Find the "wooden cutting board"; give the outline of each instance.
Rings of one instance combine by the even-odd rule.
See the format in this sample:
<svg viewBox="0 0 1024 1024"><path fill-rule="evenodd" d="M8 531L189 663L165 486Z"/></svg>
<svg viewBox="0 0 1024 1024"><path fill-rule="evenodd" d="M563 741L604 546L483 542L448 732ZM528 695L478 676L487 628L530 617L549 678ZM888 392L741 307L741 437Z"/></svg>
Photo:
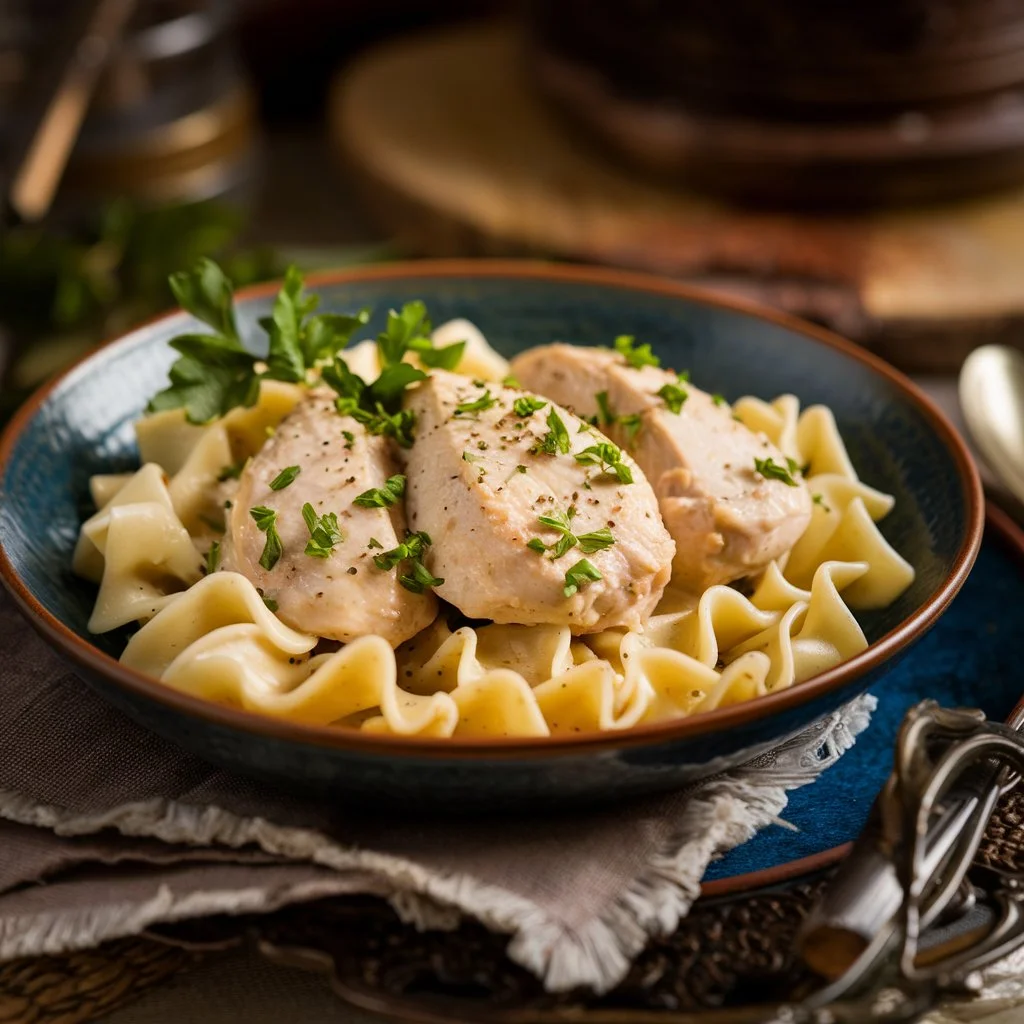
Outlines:
<svg viewBox="0 0 1024 1024"><path fill-rule="evenodd" d="M971 347L995 340L1024 345L1024 258L1024 189L941 207L860 215L815 215L749 210L722 204L643 178L571 132L532 90L526 51L514 26L484 23L404 38L368 52L336 79L329 114L331 135L371 213L404 245L423 255L532 254L611 264L684 278L751 296L833 327L908 369L954 370Z"/></svg>

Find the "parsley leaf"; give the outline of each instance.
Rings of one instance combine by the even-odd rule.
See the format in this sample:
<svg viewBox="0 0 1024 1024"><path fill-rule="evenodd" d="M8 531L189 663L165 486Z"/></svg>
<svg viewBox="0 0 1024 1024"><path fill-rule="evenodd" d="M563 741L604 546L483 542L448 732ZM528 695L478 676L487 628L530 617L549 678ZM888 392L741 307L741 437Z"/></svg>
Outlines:
<svg viewBox="0 0 1024 1024"><path fill-rule="evenodd" d="M525 418L531 416L533 412L538 411L546 406L548 402L529 396L522 396L514 400L513 405L513 409L517 417Z"/></svg>
<svg viewBox="0 0 1024 1024"><path fill-rule="evenodd" d="M215 262L204 258L199 261L193 270L172 274L169 279L169 286L179 306L213 329L219 337L239 341L233 306L233 285Z"/></svg>
<svg viewBox="0 0 1024 1024"><path fill-rule="evenodd" d="M283 546L276 527L277 512L264 506L258 506L250 509L250 515L256 524L257 528L266 535L265 545L258 564L268 571L273 569L283 553Z"/></svg>
<svg viewBox="0 0 1024 1024"><path fill-rule="evenodd" d="M257 402L259 391L259 378L255 369L256 358L244 349L234 337L197 334L177 336L168 343L181 354L169 370L170 386L154 395L147 407L148 413L183 407L189 423L206 424L238 406L251 407Z"/></svg>
<svg viewBox="0 0 1024 1024"><path fill-rule="evenodd" d="M381 508L393 506L405 493L406 479L404 475L397 474L388 479L383 488L372 488L362 493L355 498L352 503L357 506L369 508Z"/></svg>
<svg viewBox="0 0 1024 1024"><path fill-rule="evenodd" d="M388 571L405 561L409 561L411 572L399 576L399 583L411 592L421 593L428 587L442 586L444 580L433 576L424 566L422 559L431 543L431 537L425 532L409 533L405 540L395 548L374 557L374 565L383 571Z"/></svg>
<svg viewBox="0 0 1024 1024"><path fill-rule="evenodd" d="M218 474L217 478L218 482L223 482L229 479L239 479L242 472L247 461L247 458L242 458L236 462L223 467Z"/></svg>
<svg viewBox="0 0 1024 1024"><path fill-rule="evenodd" d="M563 597L570 598L589 583L601 580L603 576L590 561L584 558L579 561L568 570L565 575L565 585L563 589Z"/></svg>
<svg viewBox="0 0 1024 1024"><path fill-rule="evenodd" d="M318 300L304 294L302 277L294 266L289 269L270 316L259 321L269 336L265 370L257 372L258 355L241 345L234 313L232 284L215 262L202 259L192 270L171 275L170 286L181 307L213 329L215 334L184 334L169 342L180 355L169 371L170 386L153 397L147 408L151 412L183 408L190 423L203 424L221 416L236 407L252 407L258 399L261 378L295 382L305 382L309 370L345 346L356 325L367 322L369 313L365 310L354 316L331 315L309 317Z"/></svg>
<svg viewBox="0 0 1024 1024"><path fill-rule="evenodd" d="M543 437L537 440L530 450L533 453L541 453L555 456L557 453L568 454L571 448L569 435L564 423L553 406L545 420L550 430Z"/></svg>
<svg viewBox="0 0 1024 1024"><path fill-rule="evenodd" d="M339 527L336 514L332 512L317 516L314 507L308 502L302 506L302 513L304 521L310 534L310 538L304 550L305 555L327 559L333 552L334 546L344 540L344 533Z"/></svg>
<svg viewBox="0 0 1024 1024"><path fill-rule="evenodd" d="M421 561L414 559L411 563L412 573L399 575L399 583L408 590L414 593L421 594L426 589L441 586L445 579L434 577Z"/></svg>
<svg viewBox="0 0 1024 1024"><path fill-rule="evenodd" d="M521 387L521 384L515 376L510 374L505 377L501 382L504 387L517 388Z"/></svg>
<svg viewBox="0 0 1024 1024"><path fill-rule="evenodd" d="M685 389L673 384L669 383L662 386L656 393L658 397L662 398L669 410L673 413L678 415L681 411L681 409L688 397L688 393Z"/></svg>
<svg viewBox="0 0 1024 1024"><path fill-rule="evenodd" d="M422 371L405 362L385 367L377 378L369 387L369 393L372 399L385 405L399 398L408 384L426 379L427 375Z"/></svg>
<svg viewBox="0 0 1024 1024"><path fill-rule="evenodd" d="M284 468L269 484L271 490L276 491L284 489L292 483L301 472L301 468L296 465Z"/></svg>
<svg viewBox="0 0 1024 1024"><path fill-rule="evenodd" d="M377 345L381 363L385 367L395 365L401 362L406 352L420 345L432 348L430 340L431 325L424 302L417 300L403 305L399 312L393 309L388 312L385 330L377 336Z"/></svg>
<svg viewBox="0 0 1024 1024"><path fill-rule="evenodd" d="M629 484L633 482L633 476L630 467L622 461L622 452L617 446L609 442L603 442L592 446L575 455L575 460L582 465L599 465L602 472L616 476L621 484Z"/></svg>
<svg viewBox="0 0 1024 1024"><path fill-rule="evenodd" d="M220 563L221 555L221 544L217 541L213 541L210 548L207 553L205 563L206 573L211 574L216 571Z"/></svg>
<svg viewBox="0 0 1024 1024"><path fill-rule="evenodd" d="M655 367L661 367L660 359L652 353L650 344L637 345L633 336L623 335L616 338L614 344L615 351L622 355L628 365L637 370L648 365Z"/></svg>
<svg viewBox="0 0 1024 1024"><path fill-rule="evenodd" d="M269 611L276 613L279 607L278 602L274 599L266 596L261 588L256 588L258 594Z"/></svg>
<svg viewBox="0 0 1024 1024"><path fill-rule="evenodd" d="M494 406L497 401L490 393L488 388L481 397L475 400L461 403L456 406L454 412L455 416L474 414L484 411Z"/></svg>
<svg viewBox="0 0 1024 1024"><path fill-rule="evenodd" d="M410 346L417 354L424 365L431 368L437 368L454 371L461 361L464 354L466 341L460 341L441 348L435 348L431 344L425 347L417 344Z"/></svg>
<svg viewBox="0 0 1024 1024"><path fill-rule="evenodd" d="M581 551L585 554L590 554L607 548L614 544L615 540L610 530L606 527L576 537Z"/></svg>
<svg viewBox="0 0 1024 1024"><path fill-rule="evenodd" d="M792 475L798 465L790 460L792 468L780 466L770 457L766 459L754 459L756 472L766 479L778 480L793 488L799 485Z"/></svg>
<svg viewBox="0 0 1024 1024"><path fill-rule="evenodd" d="M625 429L627 436L627 445L630 446L634 445L637 435L642 427L642 421L639 412L625 416L620 416L618 422Z"/></svg>
<svg viewBox="0 0 1024 1024"><path fill-rule="evenodd" d="M715 393L711 395L713 403L717 406L722 407L728 406L728 402L722 394L718 393Z"/></svg>
<svg viewBox="0 0 1024 1024"><path fill-rule="evenodd" d="M604 426L612 425L616 420L616 415L611 409L607 391L601 391L594 396L599 409L600 420L600 424Z"/></svg>

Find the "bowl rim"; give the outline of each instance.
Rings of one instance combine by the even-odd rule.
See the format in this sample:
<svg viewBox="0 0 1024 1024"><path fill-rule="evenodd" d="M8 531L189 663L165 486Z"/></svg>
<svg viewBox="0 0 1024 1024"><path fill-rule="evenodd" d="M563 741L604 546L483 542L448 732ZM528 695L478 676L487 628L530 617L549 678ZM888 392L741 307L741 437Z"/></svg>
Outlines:
<svg viewBox="0 0 1024 1024"><path fill-rule="evenodd" d="M78 635L43 607L21 578L0 541L0 578L32 625L75 665L101 676L134 694L218 726L289 742L333 748L366 756L451 758L508 758L572 756L680 741L757 721L813 701L879 666L932 627L964 584L980 549L984 525L984 499L979 473L965 443L937 405L902 373L873 354L825 328L760 304L658 276L613 268L512 259L426 259L317 272L306 276L307 288L412 278L505 278L591 285L674 298L740 313L786 328L864 365L891 383L922 413L954 459L966 509L966 529L949 574L912 614L858 655L798 685L739 704L672 721L642 725L627 730L586 733L577 736L465 738L378 736L358 731L297 723L209 702L181 692L125 666ZM21 435L55 389L98 354L115 345L135 339L143 330L183 314L173 310L152 318L93 349L40 388L20 407L0 437L0 472L5 468ZM276 294L281 282L273 280L238 290L234 298L238 304Z"/></svg>

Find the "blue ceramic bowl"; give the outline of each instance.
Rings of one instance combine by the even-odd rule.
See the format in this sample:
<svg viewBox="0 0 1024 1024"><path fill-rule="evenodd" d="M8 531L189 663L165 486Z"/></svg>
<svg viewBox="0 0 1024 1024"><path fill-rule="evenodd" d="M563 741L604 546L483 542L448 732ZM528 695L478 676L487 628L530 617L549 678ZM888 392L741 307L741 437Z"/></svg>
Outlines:
<svg viewBox="0 0 1024 1024"><path fill-rule="evenodd" d="M733 399L747 393L769 398L787 391L833 409L855 465L865 481L896 496L896 509L881 525L886 538L917 568L915 584L892 607L860 617L872 646L834 670L778 694L681 721L571 739L468 741L380 738L351 731L295 725L199 701L119 666L117 639L89 636L86 626L96 591L70 573L71 553L87 505L90 474L131 469L138 463L132 426L150 395L163 386L173 354L165 342L190 322L183 313L164 317L101 349L37 394L17 415L0 442L0 573L30 621L100 694L139 722L214 762L277 782L401 802L463 808L483 804L607 799L673 787L739 762L794 732L868 688L933 624L961 586L976 556L982 532L982 500L979 479L963 444L947 421L909 381L865 352L809 324L669 282L615 271L511 262L431 262L368 268L320 276L310 282L331 309L375 308L374 330L388 308L422 297L436 322L455 317L471 318L504 355L558 338L596 346L626 332L651 343L668 365L687 367L702 386ZM242 293L238 304L243 328L269 309L276 286L263 286Z"/></svg>

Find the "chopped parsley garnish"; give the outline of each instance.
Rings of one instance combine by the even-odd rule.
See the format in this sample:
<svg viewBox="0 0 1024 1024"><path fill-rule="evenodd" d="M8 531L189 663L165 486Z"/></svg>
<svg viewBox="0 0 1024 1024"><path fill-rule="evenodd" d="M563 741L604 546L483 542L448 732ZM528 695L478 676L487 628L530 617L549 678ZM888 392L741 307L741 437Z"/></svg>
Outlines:
<svg viewBox="0 0 1024 1024"><path fill-rule="evenodd" d="M618 421L621 426L625 429L627 437L627 445L631 446L635 443L636 437L642 426L642 421L639 413L634 413L629 415L621 416Z"/></svg>
<svg viewBox="0 0 1024 1024"><path fill-rule="evenodd" d="M469 451L463 451L462 460L469 463L474 463L482 461L484 457L475 454Z"/></svg>
<svg viewBox="0 0 1024 1024"><path fill-rule="evenodd" d="M223 482L229 479L239 479L242 472L247 461L247 458L242 458L236 462L223 467L218 474L217 478L218 482Z"/></svg>
<svg viewBox="0 0 1024 1024"><path fill-rule="evenodd" d="M719 393L714 393L711 397L713 402L716 406L723 407L728 405L727 401L723 395Z"/></svg>
<svg viewBox="0 0 1024 1024"><path fill-rule="evenodd" d="M616 420L616 416L610 407L608 395L608 391L601 391L594 396L599 409L600 425L607 426L612 425Z"/></svg>
<svg viewBox="0 0 1024 1024"><path fill-rule="evenodd" d="M284 468L269 484L271 490L278 491L288 487L296 478L301 473L301 468L295 465Z"/></svg>
<svg viewBox="0 0 1024 1024"><path fill-rule="evenodd" d="M337 515L332 512L318 516L312 504L308 502L302 506L302 516L310 534L310 538L306 545L304 552L308 556L326 559L333 553L334 546L344 540L344 535L338 524Z"/></svg>
<svg viewBox="0 0 1024 1024"><path fill-rule="evenodd" d="M591 582L602 580L603 576L590 561L584 558L579 561L568 570L565 575L565 585L563 589L563 597L570 598Z"/></svg>
<svg viewBox="0 0 1024 1024"><path fill-rule="evenodd" d="M831 508L825 503L824 496L820 493L816 493L812 495L813 503L823 508L825 512L831 512Z"/></svg>
<svg viewBox="0 0 1024 1024"><path fill-rule="evenodd" d="M408 533L405 540L395 548L374 557L374 563L379 570L388 571L403 562L409 562L409 572L399 575L399 584L414 593L422 593L426 588L439 586L445 583L443 579L434 577L426 568L422 560L427 548L432 542L430 536L425 532Z"/></svg>
<svg viewBox="0 0 1024 1024"><path fill-rule="evenodd" d="M615 351L622 355L628 365L635 369L639 369L645 366L661 367L660 359L652 353L651 346L647 344L637 345L633 336L623 335L616 338L614 344Z"/></svg>
<svg viewBox="0 0 1024 1024"><path fill-rule="evenodd" d="M631 468L622 461L622 452L617 446L609 442L603 442L592 446L575 455L576 461L583 465L599 465L602 472L616 476L621 484L629 484L633 482Z"/></svg>
<svg viewBox="0 0 1024 1024"><path fill-rule="evenodd" d="M552 559L558 559L574 547L578 545L585 554L590 554L608 547L615 543L615 539L607 527L578 536L572 532L571 524L577 510L572 505L565 513L559 512L538 516L539 523L558 532L559 536L555 543L548 545L539 537L531 538L527 543L527 547L540 554L550 551Z"/></svg>
<svg viewBox="0 0 1024 1024"><path fill-rule="evenodd" d="M688 393L685 389L674 384L669 383L662 386L656 393L658 397L662 398L669 410L673 413L678 415L681 411L682 406L686 401L688 397Z"/></svg>
<svg viewBox="0 0 1024 1024"><path fill-rule="evenodd" d="M576 536L579 546L583 554L590 554L607 548L614 544L615 540L609 528L605 527L598 530Z"/></svg>
<svg viewBox="0 0 1024 1024"><path fill-rule="evenodd" d="M367 546L369 550L376 549L383 549L383 544L378 540L374 537L371 536Z"/></svg>
<svg viewBox="0 0 1024 1024"><path fill-rule="evenodd" d="M421 561L414 559L411 563L411 573L401 574L398 578L401 585L413 593L422 594L425 589L439 586L445 583L443 579L434 577Z"/></svg>
<svg viewBox="0 0 1024 1024"><path fill-rule="evenodd" d="M513 388L517 388L521 387L519 380L513 375L507 375L502 381L503 386Z"/></svg>
<svg viewBox="0 0 1024 1024"><path fill-rule="evenodd" d="M799 485L792 475L798 468L796 463L792 460L787 460L788 468L775 463L773 459L770 457L765 459L759 459L755 458L754 463L756 472L766 479L778 480L793 488Z"/></svg>
<svg viewBox="0 0 1024 1024"><path fill-rule="evenodd" d="M454 412L455 416L475 414L486 410L496 405L497 399L491 395L489 390L485 390L484 394L475 400L461 403L456 406Z"/></svg>
<svg viewBox="0 0 1024 1024"><path fill-rule="evenodd" d="M283 546L276 525L278 512L264 506L258 506L250 509L250 515L256 524L257 528L266 535L265 545L258 563L268 572L273 569L283 553Z"/></svg>
<svg viewBox="0 0 1024 1024"><path fill-rule="evenodd" d="M566 426L553 407L546 418L546 422L549 428L548 432L534 444L530 450L533 453L541 453L550 455L567 454L571 451L570 438Z"/></svg>
<svg viewBox="0 0 1024 1024"><path fill-rule="evenodd" d="M342 435L345 440L345 444L344 446L345 450L351 450L355 440L355 436L353 432L347 430L343 430Z"/></svg>
<svg viewBox="0 0 1024 1024"><path fill-rule="evenodd" d="M538 411L546 406L548 402L529 396L522 396L514 400L513 405L513 409L516 415L522 418L526 418L532 415L532 413Z"/></svg>
<svg viewBox="0 0 1024 1024"><path fill-rule="evenodd" d="M520 464L516 466L516 472L523 474L527 473L527 466Z"/></svg>
<svg viewBox="0 0 1024 1024"><path fill-rule="evenodd" d="M278 602L272 598L266 596L261 588L256 588L260 597L267 609L273 613L278 612Z"/></svg>
<svg viewBox="0 0 1024 1024"><path fill-rule="evenodd" d="M381 508L393 506L405 493L406 479L405 475L394 475L387 480L383 488L372 488L360 494L353 500L353 504L361 507L372 508Z"/></svg>
<svg viewBox="0 0 1024 1024"><path fill-rule="evenodd" d="M213 541L206 555L205 563L206 573L211 574L215 572L219 566L221 557L221 544L217 541Z"/></svg>

